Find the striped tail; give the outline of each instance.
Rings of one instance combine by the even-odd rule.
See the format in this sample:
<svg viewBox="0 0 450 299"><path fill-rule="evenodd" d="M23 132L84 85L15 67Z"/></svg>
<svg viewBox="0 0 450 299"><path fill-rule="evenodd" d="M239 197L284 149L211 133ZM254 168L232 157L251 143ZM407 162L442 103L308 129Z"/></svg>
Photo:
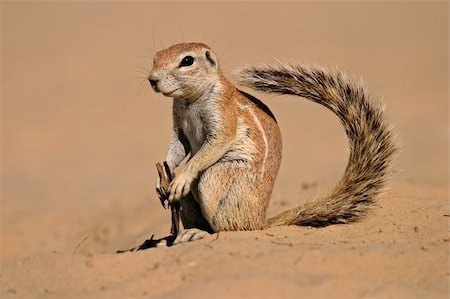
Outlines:
<svg viewBox="0 0 450 299"><path fill-rule="evenodd" d="M350 144L350 155L344 174L337 184L326 193L313 200L308 201L305 205L288 210L267 220L270 226L291 225L325 226L331 224L346 223L359 220L369 211L384 188L388 180L394 171L392 164L397 148L392 128L384 118L382 105L374 101L362 82L357 82L338 70L330 71L324 68L298 65L281 65L274 67L267 66L243 68L237 74L237 80L243 85L259 91L278 94L297 95L327 107L337 116L343 125Z"/></svg>

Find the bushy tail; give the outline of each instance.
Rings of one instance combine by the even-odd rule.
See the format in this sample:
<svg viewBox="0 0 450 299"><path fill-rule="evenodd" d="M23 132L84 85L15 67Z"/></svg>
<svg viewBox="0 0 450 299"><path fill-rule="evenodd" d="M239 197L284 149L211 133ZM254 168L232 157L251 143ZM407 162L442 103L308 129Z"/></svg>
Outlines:
<svg viewBox="0 0 450 299"><path fill-rule="evenodd" d="M265 66L259 67L250 67L242 69L238 72L236 78L243 85L259 91L299 96L320 104L326 107L337 115L344 127L350 143L350 157L344 173L339 182L328 192L302 206L284 212L268 220L269 226L292 225L325 226L330 224L345 223L358 220L368 212L393 172L392 161L397 148L392 129L385 120L383 114L383 107L378 102L374 102L362 82L357 82L338 70L332 71L323 68L298 65L281 65L274 67Z"/></svg>

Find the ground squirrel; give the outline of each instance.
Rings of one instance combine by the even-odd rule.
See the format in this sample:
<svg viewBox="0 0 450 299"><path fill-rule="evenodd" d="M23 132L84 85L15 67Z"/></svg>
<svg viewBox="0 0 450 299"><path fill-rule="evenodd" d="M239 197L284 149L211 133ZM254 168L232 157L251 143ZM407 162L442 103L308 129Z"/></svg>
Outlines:
<svg viewBox="0 0 450 299"><path fill-rule="evenodd" d="M350 155L347 167L340 181L328 192L302 206L284 212L266 220L266 212L281 161L282 149L281 135L276 119L267 106L254 97L238 89L226 79L220 68L218 60L212 49L201 43L183 43L175 45L156 53L148 79L153 89L173 99L173 132L166 159L172 172L186 156L191 155L182 171L176 175L170 186L169 201L181 201L181 219L185 229L177 238L176 243L199 239L210 233L227 230L253 230L282 225L300 225L319 226L356 221L366 214L383 188L393 170L392 161L396 148L391 128L384 119L382 106L372 100L362 82L357 82L338 70L330 71L324 68L304 65L280 64L276 66L249 67L241 69L236 75L238 82L244 86L266 92L299 96L323 105L336 114L344 127L350 143Z"/></svg>

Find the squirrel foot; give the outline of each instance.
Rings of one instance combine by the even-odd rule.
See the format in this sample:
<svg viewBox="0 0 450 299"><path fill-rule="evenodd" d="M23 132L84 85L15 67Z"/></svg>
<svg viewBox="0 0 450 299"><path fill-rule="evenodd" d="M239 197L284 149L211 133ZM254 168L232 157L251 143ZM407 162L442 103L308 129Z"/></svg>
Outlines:
<svg viewBox="0 0 450 299"><path fill-rule="evenodd" d="M211 235L207 232L196 228L192 228L188 229L185 229L178 235L173 244L179 244L202 239L209 235Z"/></svg>

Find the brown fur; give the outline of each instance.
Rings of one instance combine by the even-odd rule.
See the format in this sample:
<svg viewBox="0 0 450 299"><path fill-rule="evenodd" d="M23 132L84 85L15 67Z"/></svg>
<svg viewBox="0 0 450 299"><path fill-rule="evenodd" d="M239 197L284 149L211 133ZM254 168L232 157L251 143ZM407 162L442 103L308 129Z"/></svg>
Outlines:
<svg viewBox="0 0 450 299"><path fill-rule="evenodd" d="M339 71L330 72L321 68L285 65L276 68L266 67L244 69L237 75L241 84L263 91L297 95L309 99L327 107L337 115L346 130L350 143L350 156L348 165L342 178L331 191L304 206L293 209L266 220L266 212L281 161L282 148L280 131L274 117L268 108L257 99L238 90L222 74L216 57L209 47L198 43L176 44L156 54L153 68L149 76L154 89L174 98L173 111L174 129L166 160L172 170L190 153L190 158L185 167L173 180L170 190L170 201L181 200L182 210L182 220L185 228L196 228L195 232L185 240L198 238L198 229L214 232L224 230L252 230L277 225L307 225L320 226L335 223L344 223L360 219L367 211L384 186L392 170L391 161L396 148L393 141L393 133L384 120L381 107L372 101L362 84L355 82ZM181 66L180 61L187 56L193 57L193 65Z"/></svg>

